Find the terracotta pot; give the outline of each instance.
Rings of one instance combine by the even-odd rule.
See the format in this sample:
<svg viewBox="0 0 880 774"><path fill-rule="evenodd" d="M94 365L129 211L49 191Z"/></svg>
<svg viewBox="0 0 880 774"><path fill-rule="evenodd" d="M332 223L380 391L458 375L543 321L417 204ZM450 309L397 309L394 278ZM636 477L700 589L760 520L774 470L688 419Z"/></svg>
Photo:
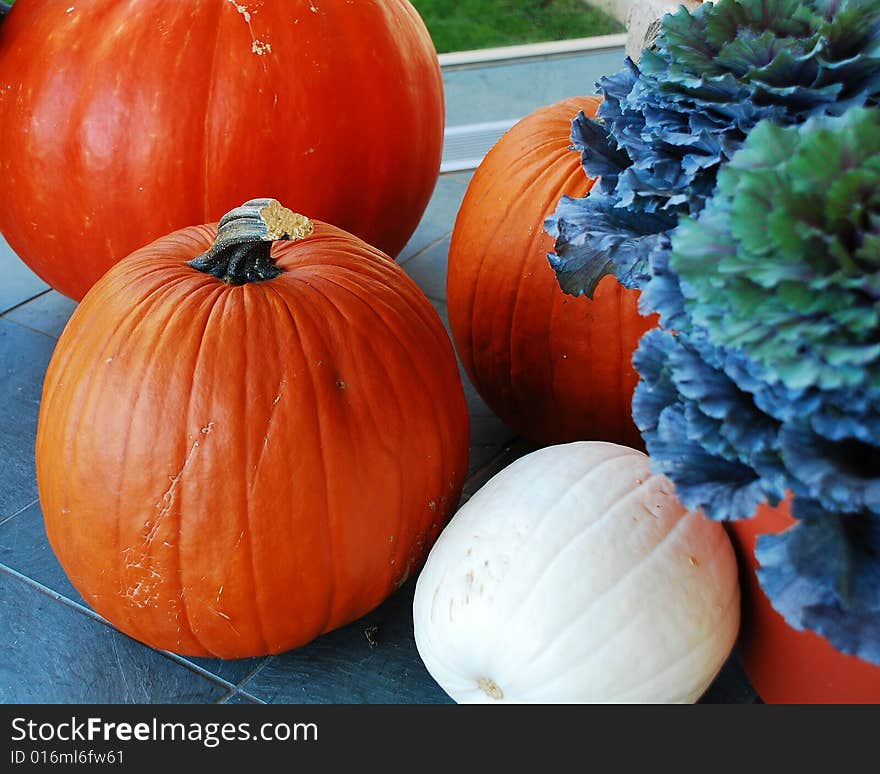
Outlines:
<svg viewBox="0 0 880 774"><path fill-rule="evenodd" d="M828 641L814 633L793 629L773 608L758 584L754 552L757 535L781 532L794 523L787 500L775 508L760 506L754 518L729 523L730 532L740 560L743 610L739 647L746 671L753 687L765 703L880 703L880 668L856 657L845 655L833 648Z"/></svg>

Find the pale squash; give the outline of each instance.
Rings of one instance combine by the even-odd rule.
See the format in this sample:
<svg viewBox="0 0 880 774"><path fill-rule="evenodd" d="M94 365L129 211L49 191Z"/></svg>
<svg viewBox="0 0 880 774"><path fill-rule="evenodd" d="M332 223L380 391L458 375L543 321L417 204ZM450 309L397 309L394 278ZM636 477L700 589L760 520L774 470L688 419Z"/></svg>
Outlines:
<svg viewBox="0 0 880 774"><path fill-rule="evenodd" d="M693 702L702 695L729 656L738 631L740 598L735 557L724 527L682 507L666 477L651 474L649 457L638 451L609 443L579 442L542 449L518 460L495 476L455 515L435 545L418 580L414 601L414 629L418 650L433 678L457 702L623 702L628 703Z"/></svg>

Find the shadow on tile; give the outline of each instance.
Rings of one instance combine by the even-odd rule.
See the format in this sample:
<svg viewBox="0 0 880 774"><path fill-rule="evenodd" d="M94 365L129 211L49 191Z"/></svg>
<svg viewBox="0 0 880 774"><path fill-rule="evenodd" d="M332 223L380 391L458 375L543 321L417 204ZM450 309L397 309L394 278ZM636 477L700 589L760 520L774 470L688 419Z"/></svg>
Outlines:
<svg viewBox="0 0 880 774"><path fill-rule="evenodd" d="M413 636L412 603L415 582L411 581L376 610L353 624L325 635L306 646L272 658L257 674L242 686L246 692L268 703L330 704L335 703L450 703L450 699L432 679L423 665L416 649Z"/></svg>
<svg viewBox="0 0 880 774"><path fill-rule="evenodd" d="M734 650L716 678L698 702L702 704L748 704L761 703L760 699L751 685L743 667L738 651Z"/></svg>

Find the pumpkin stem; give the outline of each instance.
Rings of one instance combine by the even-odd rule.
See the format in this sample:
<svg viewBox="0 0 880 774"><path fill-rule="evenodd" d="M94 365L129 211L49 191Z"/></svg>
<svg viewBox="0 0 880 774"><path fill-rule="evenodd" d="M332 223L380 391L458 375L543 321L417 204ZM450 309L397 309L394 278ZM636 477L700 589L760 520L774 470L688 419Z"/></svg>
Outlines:
<svg viewBox="0 0 880 774"><path fill-rule="evenodd" d="M229 284L240 285L273 279L282 273L282 269L276 265L270 254L272 241L287 240L296 241L310 236L314 230L312 222L307 218L283 207L276 199L254 199L226 214L219 223L217 236L211 248L191 261L189 265L198 270L216 277Z"/></svg>

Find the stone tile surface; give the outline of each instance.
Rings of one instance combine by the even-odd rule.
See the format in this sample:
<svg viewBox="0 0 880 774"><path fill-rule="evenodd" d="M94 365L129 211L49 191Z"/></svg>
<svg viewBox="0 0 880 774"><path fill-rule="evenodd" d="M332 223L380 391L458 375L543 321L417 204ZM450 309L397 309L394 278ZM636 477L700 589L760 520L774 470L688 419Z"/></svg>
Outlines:
<svg viewBox="0 0 880 774"><path fill-rule="evenodd" d="M440 175L430 202L417 229L396 260L403 266L412 258L450 234L453 230L455 218L472 176L472 171Z"/></svg>
<svg viewBox="0 0 880 774"><path fill-rule="evenodd" d="M0 318L0 520L25 507L37 498L34 461L34 445L43 377L56 342L47 336L24 328Z"/></svg>
<svg viewBox="0 0 880 774"><path fill-rule="evenodd" d="M70 582L52 550L46 535L42 514L39 503L34 503L24 510L0 524L0 564L5 566L35 581L59 595L75 603L86 606L82 597Z"/></svg>
<svg viewBox="0 0 880 774"><path fill-rule="evenodd" d="M54 593L87 609L87 604L79 593L70 582L52 550L47 538L39 503L33 503L24 510L0 523L0 564L35 581ZM200 658L183 659L176 657L212 674L234 685L249 677L266 659L262 658L231 660Z"/></svg>
<svg viewBox="0 0 880 774"><path fill-rule="evenodd" d="M8 313L6 319L55 338L59 337L76 306L75 302L54 290L50 290Z"/></svg>
<svg viewBox="0 0 880 774"><path fill-rule="evenodd" d="M36 276L16 255L0 234L0 314L49 289L49 286Z"/></svg>
<svg viewBox="0 0 880 774"><path fill-rule="evenodd" d="M410 259L403 267L407 273L421 288L430 299L437 301L443 301L446 297L447 260L450 246L450 236L445 236Z"/></svg>
<svg viewBox="0 0 880 774"><path fill-rule="evenodd" d="M58 600L0 567L0 703L207 703L219 700L228 689L175 663L160 653L136 642L78 609Z"/></svg>
<svg viewBox="0 0 880 774"><path fill-rule="evenodd" d="M193 658L189 657L184 660L207 671L223 680L236 685L244 681L260 668L267 659L266 657L227 660L210 658Z"/></svg>
<svg viewBox="0 0 880 774"><path fill-rule="evenodd" d="M265 704L265 703L246 693L241 691L237 691L231 695L224 701L222 703L234 705L237 704L246 704L254 705Z"/></svg>
<svg viewBox="0 0 880 774"><path fill-rule="evenodd" d="M429 675L421 661L414 643L411 605L415 584L413 579L375 611L348 626L325 635L305 647L274 657L242 687L250 694L268 703L322 704L327 703L443 703L451 701Z"/></svg>

